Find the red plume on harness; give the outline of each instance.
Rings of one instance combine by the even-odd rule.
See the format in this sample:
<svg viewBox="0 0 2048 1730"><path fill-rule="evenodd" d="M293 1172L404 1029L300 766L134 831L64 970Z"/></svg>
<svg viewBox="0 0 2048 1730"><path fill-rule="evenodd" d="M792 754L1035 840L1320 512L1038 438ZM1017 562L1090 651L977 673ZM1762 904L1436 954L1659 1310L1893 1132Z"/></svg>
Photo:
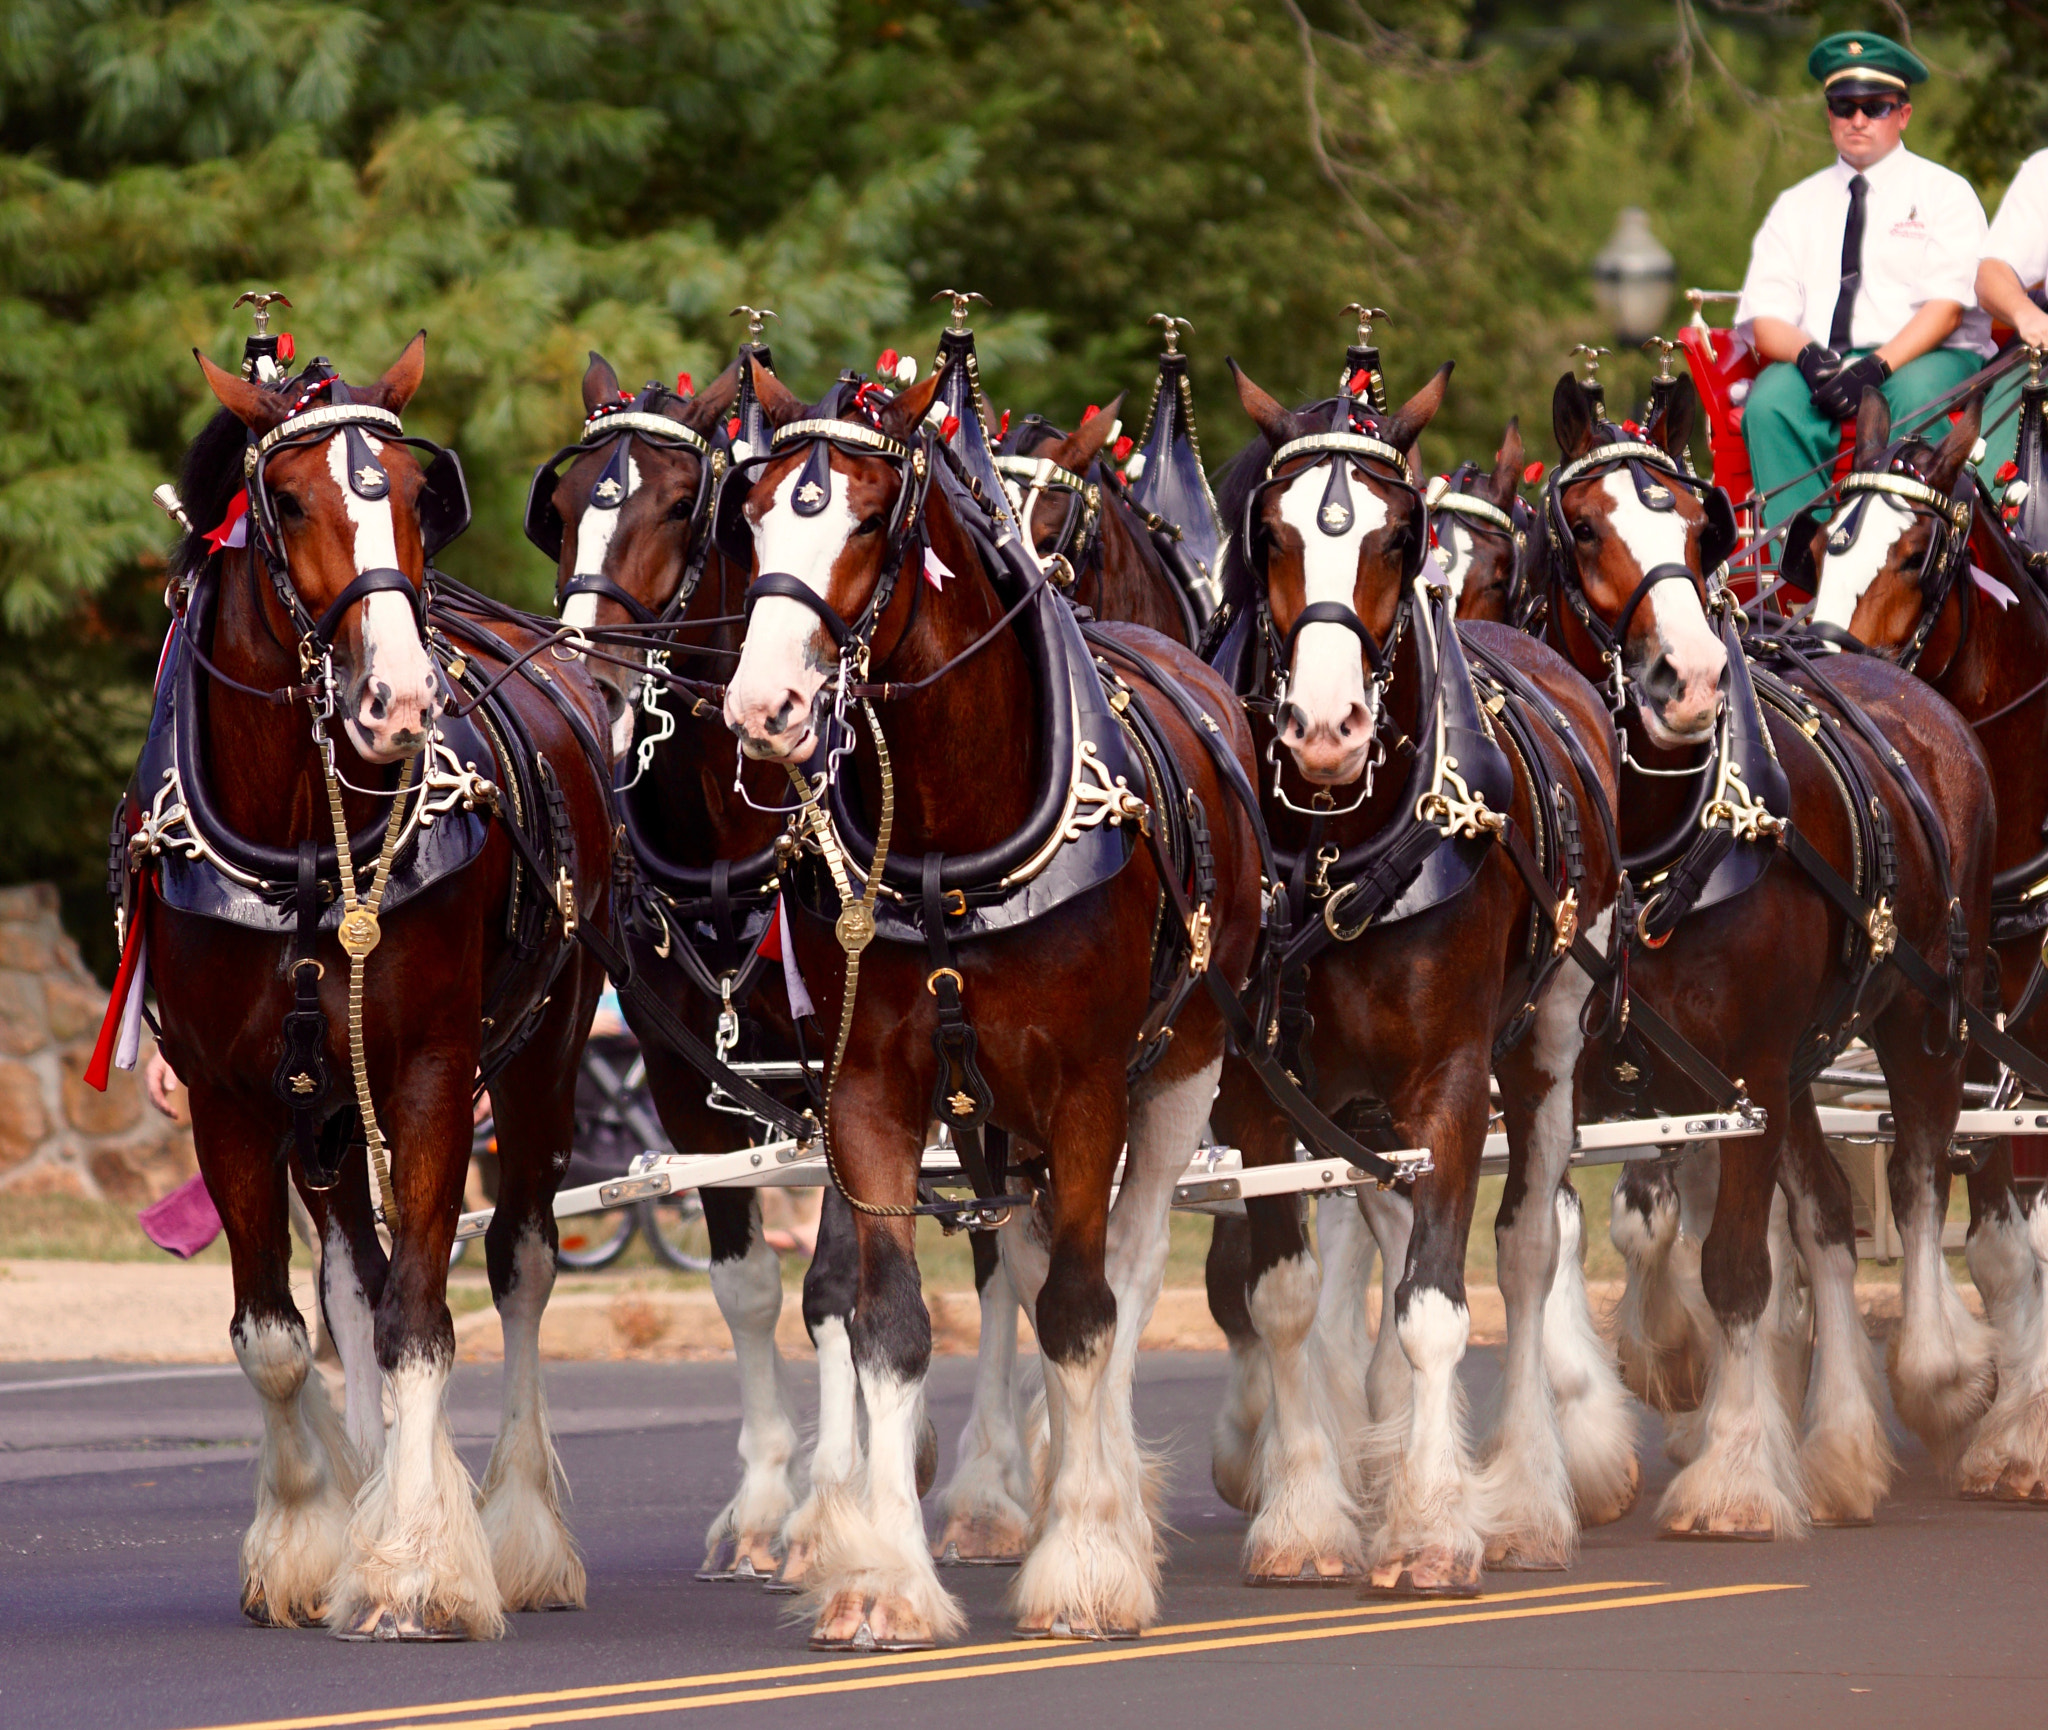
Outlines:
<svg viewBox="0 0 2048 1730"><path fill-rule="evenodd" d="M694 394L692 375L686 371L677 373L676 390L678 395L687 397Z"/></svg>
<svg viewBox="0 0 2048 1730"><path fill-rule="evenodd" d="M278 338L277 357L283 363L288 365L295 359L295 342L291 332L284 332Z"/></svg>
<svg viewBox="0 0 2048 1730"><path fill-rule="evenodd" d="M1523 472L1522 480L1525 485L1536 485L1542 481L1547 471L1544 463L1540 460L1529 463Z"/></svg>
<svg viewBox="0 0 2048 1730"><path fill-rule="evenodd" d="M1347 393L1354 397L1366 397L1370 389L1371 375L1366 369L1355 370L1348 380L1346 385Z"/></svg>

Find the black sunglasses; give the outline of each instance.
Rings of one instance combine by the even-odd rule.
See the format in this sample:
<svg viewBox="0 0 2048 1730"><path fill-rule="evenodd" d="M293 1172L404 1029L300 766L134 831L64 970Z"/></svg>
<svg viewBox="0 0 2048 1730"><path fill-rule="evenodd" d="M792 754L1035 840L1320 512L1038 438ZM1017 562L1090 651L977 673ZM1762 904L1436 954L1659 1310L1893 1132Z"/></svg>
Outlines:
<svg viewBox="0 0 2048 1730"><path fill-rule="evenodd" d="M1896 98L1880 96L1860 97L1846 95L1829 97L1826 102L1829 113L1836 119L1848 120L1859 112L1871 119L1880 121L1904 106L1903 102Z"/></svg>

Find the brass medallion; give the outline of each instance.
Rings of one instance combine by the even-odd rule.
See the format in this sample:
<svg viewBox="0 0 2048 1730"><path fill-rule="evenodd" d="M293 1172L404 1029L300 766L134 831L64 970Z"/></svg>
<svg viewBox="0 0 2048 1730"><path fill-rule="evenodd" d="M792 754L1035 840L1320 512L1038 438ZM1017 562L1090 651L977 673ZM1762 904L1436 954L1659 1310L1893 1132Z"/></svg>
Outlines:
<svg viewBox="0 0 2048 1730"><path fill-rule="evenodd" d="M852 902L844 906L834 922L835 935L843 951L850 955L857 954L872 942L876 934L876 921L872 910L862 902Z"/></svg>
<svg viewBox="0 0 2048 1730"><path fill-rule="evenodd" d="M361 960L374 950L380 941L381 933L377 916L366 907L360 905L346 912L340 924L338 934L343 949L353 960Z"/></svg>

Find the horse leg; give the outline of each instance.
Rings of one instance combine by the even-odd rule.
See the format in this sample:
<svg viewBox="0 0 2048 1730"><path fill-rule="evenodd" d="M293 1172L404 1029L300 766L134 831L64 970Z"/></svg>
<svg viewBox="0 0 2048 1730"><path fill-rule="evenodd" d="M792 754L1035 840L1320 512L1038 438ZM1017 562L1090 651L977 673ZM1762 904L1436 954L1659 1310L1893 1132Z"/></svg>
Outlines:
<svg viewBox="0 0 2048 1730"><path fill-rule="evenodd" d="M553 1211L554 1195L569 1164L574 1136L574 1082L580 1030L587 1022L590 1005L579 1006L575 992L558 988L555 1003L527 1049L492 1082L501 1171L498 1200L485 1240L487 1266L504 1341L501 1423L481 1485L481 1515L498 1585L506 1610L582 1609L587 1599L586 1570L562 1514L564 1477L549 1429L539 1339L542 1316L556 1276L558 1237Z"/></svg>
<svg viewBox="0 0 2048 1730"><path fill-rule="evenodd" d="M1769 1123L1763 1136L1728 1143L1722 1148L1715 1211L1700 1258L1703 1288L1714 1315L1717 1335L1698 1427L1699 1451L1668 1486L1657 1513L1666 1535L1757 1539L1804 1536L1807 1522L1794 1423L1760 1328L1771 1290L1769 1224L1777 1168L1790 1106L1789 1089L1781 1073L1755 1091Z"/></svg>
<svg viewBox="0 0 2048 1730"><path fill-rule="evenodd" d="M390 1397L392 1420L383 1457L357 1497L350 1533L351 1555L330 1604L329 1625L342 1638L498 1638L504 1631L503 1608L472 1480L452 1444L444 1401L454 1353L453 1325L445 1300L449 1253L461 1204L470 1139L469 1084L477 1063L474 1047L454 1054L421 1047L397 1068L380 1111L391 1147L402 1151L392 1164L397 1206L392 1264L375 1316L376 1351Z"/></svg>
<svg viewBox="0 0 2048 1730"><path fill-rule="evenodd" d="M1584 1040L1578 1020L1588 983L1574 964L1547 991L1527 1037L1496 1064L1510 1149L1510 1168L1496 1225L1497 1273L1508 1325L1501 1405L1482 1480L1481 1499L1501 1512L1488 1550L1488 1566L1553 1570L1567 1566L1577 1550L1580 1506L1609 1519L1633 1503L1637 1488L1633 1430L1612 1358L1599 1345L1588 1318L1552 1340L1545 1325L1557 1282L1566 1198L1576 1227L1577 1199L1565 1182L1575 1131L1575 1077ZM1570 1410L1575 1453L1566 1437L1565 1411ZM1604 942L1604 926L1596 923L1591 941ZM1570 1260L1577 1267L1577 1230Z"/></svg>
<svg viewBox="0 0 2048 1730"><path fill-rule="evenodd" d="M1973 1220L1968 1245L1969 1266L1995 1333L1996 1392L1958 1462L1956 1476L1964 1497L2036 1504L2048 1502L2048 1293L2044 1293L2044 1262L2048 1262L2048 1208L2037 1198L2030 1210L2011 1186L2010 1143L2002 1141L1970 1184Z"/></svg>
<svg viewBox="0 0 2048 1730"><path fill-rule="evenodd" d="M1826 1147L1810 1090L1802 1090L1794 1100L1786 1137L1782 1195L1788 1202L1789 1227L1811 1283L1816 1344L1801 1459L1810 1518L1820 1525L1869 1525L1888 1489L1896 1462L1879 1408L1878 1383L1854 1293L1856 1263L1853 1209L1846 1179ZM1790 1256L1774 1256L1774 1288L1792 1285ZM1922 1079L1901 1077L1904 1091L1918 1094ZM1929 1076L1925 1084L1938 1087L1938 1077Z"/></svg>
<svg viewBox="0 0 2048 1730"><path fill-rule="evenodd" d="M1379 1591L1428 1596L1476 1596L1492 1515L1482 1499L1465 1432L1464 1400L1456 1375L1470 1335L1463 1266L1486 1126L1485 1052L1448 1052L1424 1089L1392 1104L1407 1145L1431 1148L1435 1170L1414 1184L1414 1228L1393 1311L1394 1331L1413 1371L1409 1414L1377 1429L1399 1432L1399 1456L1379 1493L1379 1524L1372 1541L1372 1586Z"/></svg>
<svg viewBox="0 0 2048 1730"><path fill-rule="evenodd" d="M1226 1339L1229 1369L1225 1392L1212 1427L1212 1484L1228 1505L1247 1513L1256 1512L1258 1465L1254 1454L1272 1396L1271 1375L1263 1343L1249 1315L1247 1289L1251 1255L1250 1219L1218 1214L1203 1268L1208 1307Z"/></svg>
<svg viewBox="0 0 2048 1730"><path fill-rule="evenodd" d="M257 1464L255 1512L240 1549L240 1594L243 1613L262 1626L293 1626L321 1620L331 1599L333 1581L347 1559L349 1504L359 1485L360 1467L313 1363L305 1324L290 1294L286 1178L274 1151L278 1130L245 1110L237 1098L208 1091L203 1083L192 1092L194 1131L200 1166L221 1214L232 1260L236 1305L229 1332L238 1362L263 1406L264 1431Z"/></svg>
<svg viewBox="0 0 2048 1730"><path fill-rule="evenodd" d="M1620 1377L1614 1349L1602 1336L1594 1320L1584 1272L1586 1237L1582 1202L1568 1179L1558 1190L1559 1264L1544 1310L1544 1350L1580 1524L1586 1528L1613 1522L1630 1511L1641 1492L1635 1411Z"/></svg>
<svg viewBox="0 0 2048 1730"><path fill-rule="evenodd" d="M856 1509L861 1458L858 1428L858 1395L849 1328L861 1279L858 1234L851 1207L834 1185L825 1190L815 1251L803 1284L803 1315L818 1358L818 1427L810 1464L808 1496L787 1517L779 1537L785 1554L771 1590L794 1591L807 1582L819 1550L838 1541L839 1531Z"/></svg>
<svg viewBox="0 0 2048 1730"><path fill-rule="evenodd" d="M705 1560L697 1578L709 1580L765 1580L777 1573L777 1539L796 1502L790 1476L799 1444L785 1368L774 1339L783 1301L780 1257L762 1238L759 1195L753 1189L700 1190L711 1249L713 1295L732 1338L741 1387L740 1485L707 1527Z"/></svg>
<svg viewBox="0 0 2048 1730"><path fill-rule="evenodd" d="M1256 1512L1243 1544L1243 1572L1247 1584L1333 1583L1358 1578L1364 1565L1359 1506L1342 1473L1345 1442L1363 1413L1341 1414L1334 1405L1320 1337L1314 1333L1321 1280L1303 1228L1300 1200L1290 1196L1247 1200L1249 1247L1246 1314L1263 1347L1271 1398L1252 1450L1251 1504ZM1242 1066L1232 1066L1232 1081L1217 1104L1217 1127L1242 1150L1246 1168L1288 1161L1293 1153L1293 1131Z"/></svg>
<svg viewBox="0 0 2048 1730"><path fill-rule="evenodd" d="M382 1377L375 1355L374 1318L390 1264L375 1229L365 1155L352 1151L345 1161L339 1183L330 1192L307 1194L308 1206L321 1235L320 1299L329 1338L333 1341L343 1369L345 1429L355 1456L367 1469L381 1458L385 1440Z"/></svg>
<svg viewBox="0 0 2048 1730"><path fill-rule="evenodd" d="M1714 1144L1691 1143L1674 1159L1623 1163L1613 1191L1609 1233L1627 1268L1626 1286L1615 1315L1618 1354L1624 1383L1645 1404L1668 1415L1697 1408L1706 1381L1710 1318L1698 1286L1699 1236L1686 1231L1680 1174L1696 1181L1702 1169L1718 1169Z"/></svg>
<svg viewBox="0 0 2048 1730"><path fill-rule="evenodd" d="M1374 1345L1367 1298L1372 1286L1378 1251L1354 1196L1340 1191L1320 1194L1315 1207L1316 1244L1322 1279L1315 1329L1323 1344L1324 1360L1338 1410L1358 1414L1352 1428L1361 1427L1369 1410L1364 1376Z"/></svg>
<svg viewBox="0 0 2048 1730"><path fill-rule="evenodd" d="M1144 1464L1131 1423L1130 1394L1138 1339L1156 1296L1165 1253L1165 1220L1174 1180L1184 1171L1213 1096L1216 1069L1207 1065L1193 1076L1159 1086L1141 1101L1127 1099L1121 1074L1071 1083L1055 1111L1050 1258L1035 1317L1046 1379L1051 1450L1038 1533L1008 1598L1020 1633L1085 1638L1132 1637L1156 1617L1159 1564L1156 1527L1148 1507ZM1114 1231L1110 1217L1110 1178L1128 1132L1128 1158Z"/></svg>
<svg viewBox="0 0 2048 1730"><path fill-rule="evenodd" d="M1390 1323L1395 1314L1397 1291L1405 1269L1414 1219L1413 1200L1398 1191L1369 1185L1360 1187L1357 1205L1379 1255L1381 1267L1380 1318L1366 1375L1367 1407L1375 1435L1394 1418L1406 1419L1412 1397L1412 1375L1409 1361L1400 1346L1397 1331ZM1391 1456L1381 1463L1391 1468Z"/></svg>
<svg viewBox="0 0 2048 1730"><path fill-rule="evenodd" d="M961 1607L940 1581L928 1545L916 1486L932 1336L915 1254L915 1219L907 1214L873 1214L854 1208L860 1277L848 1332L858 1389L868 1417L864 1500L827 1526L812 1560L805 1605L816 1612L810 1641L819 1649L919 1650L958 1634L965 1625ZM926 1123L921 1108L910 1114L900 1073L878 1066L849 1072L836 1086L829 1116L835 1164L842 1179L870 1206L911 1206Z"/></svg>
<svg viewBox="0 0 2048 1730"><path fill-rule="evenodd" d="M1018 1418L1015 1380L1018 1337L1018 1302L995 1232L975 1231L969 1233L980 1308L980 1329L973 1405L960 1437L955 1474L939 1500L942 1534L933 1547L942 1564L1005 1564L1020 1561L1028 1544L1029 1515L1023 1504L1031 1493Z"/></svg>

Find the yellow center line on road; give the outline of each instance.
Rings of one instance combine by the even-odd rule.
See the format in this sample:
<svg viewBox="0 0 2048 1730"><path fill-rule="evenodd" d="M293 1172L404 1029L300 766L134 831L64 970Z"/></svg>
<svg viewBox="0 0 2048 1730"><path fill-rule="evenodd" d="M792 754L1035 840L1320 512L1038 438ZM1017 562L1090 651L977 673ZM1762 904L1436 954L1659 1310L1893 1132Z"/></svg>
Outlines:
<svg viewBox="0 0 2048 1730"><path fill-rule="evenodd" d="M1657 1583L1609 1580L1502 1593L1445 1614L1441 1599L1365 1605L1162 1626L1137 1643L1075 1648L1064 1642L1033 1643L1022 1649L1015 1640L934 1651L854 1657L838 1656L797 1664L515 1695L215 1726L209 1730L337 1730L346 1726L380 1724L401 1730L415 1721L514 1708L514 1715L463 1721L460 1726L420 1724L419 1730L512 1730L737 1703L876 1689L960 1677L1005 1675L1038 1668L1057 1668L1424 1627L1709 1599L1802 1588L1786 1584L1764 1584L1614 1598L1598 1602L1558 1602L1602 1592L1626 1592ZM1176 1636L1252 1629L1270 1631L1191 1641ZM620 1699L674 1689L694 1692L659 1700ZM996 1653L1013 1654L1006 1662L985 1665L961 1662ZM836 1680L789 1686L789 1679L830 1673ZM732 1683L767 1683L765 1687L733 1690ZM515 1710L567 1705L565 1712Z"/></svg>
<svg viewBox="0 0 2048 1730"><path fill-rule="evenodd" d="M865 1656L838 1654L820 1660L737 1671L665 1677L643 1681L301 1717L209 1726L204 1730L343 1730L350 1726L388 1723L392 1719L450 1715L618 1696L670 1689L717 1686L812 1674L941 1662L1019 1650L1019 1641L1014 1638L986 1644ZM1148 1641L1198 1633L1355 1617L1413 1615L1436 1609L1443 1600L1422 1599L1363 1605L1354 1599L1341 1607L1155 1627L1144 1636ZM1484 1603L1499 1604L1652 1587L1663 1582L1611 1580L1575 1583L1488 1595ZM1064 1649L1068 1641L1045 1641L1040 1650Z"/></svg>

